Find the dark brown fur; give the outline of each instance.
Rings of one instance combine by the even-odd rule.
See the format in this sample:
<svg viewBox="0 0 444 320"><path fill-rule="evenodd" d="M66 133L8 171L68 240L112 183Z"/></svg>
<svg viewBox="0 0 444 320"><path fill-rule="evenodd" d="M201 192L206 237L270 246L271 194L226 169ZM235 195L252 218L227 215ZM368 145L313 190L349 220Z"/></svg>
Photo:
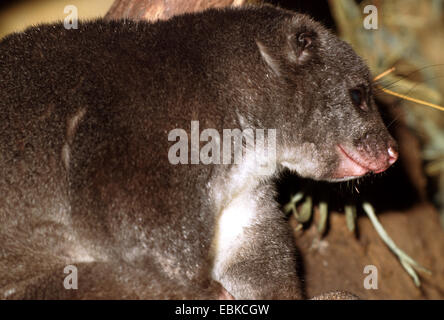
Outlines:
<svg viewBox="0 0 444 320"><path fill-rule="evenodd" d="M302 177L329 180L340 160L332 147L339 141L346 141L378 154L385 151L391 140L372 101L369 113L357 109L350 100L349 89L362 84L370 89L370 75L365 65L346 44L305 16L267 6L258 8L216 10L176 17L166 22L98 21L80 23L78 30L65 30L61 24L40 26L9 36L0 43L0 298L218 298L223 290L211 277L214 254L212 246L219 214L213 195L228 182L233 165L171 165L168 160L168 131L179 127L190 133L190 120L199 120L201 128L216 129L254 127L278 129L278 156L284 147L295 148ZM256 224L246 231L250 240L231 259L218 280L236 298L302 298L295 262L295 252L291 232L275 201L272 182L281 170L280 165L275 175L256 182L250 191L259 207ZM79 290L64 290L63 285L63 267L74 263L79 269ZM308 33L313 43L309 49L289 47L290 36ZM289 49L307 53L306 61L288 61ZM261 55L259 43L276 63L270 67Z"/></svg>

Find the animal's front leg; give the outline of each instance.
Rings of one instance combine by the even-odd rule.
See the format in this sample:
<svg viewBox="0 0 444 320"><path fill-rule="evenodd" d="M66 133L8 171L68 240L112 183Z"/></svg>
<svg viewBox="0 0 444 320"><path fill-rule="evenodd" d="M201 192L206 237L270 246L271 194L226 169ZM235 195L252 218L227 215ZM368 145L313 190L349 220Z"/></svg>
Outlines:
<svg viewBox="0 0 444 320"><path fill-rule="evenodd" d="M235 299L303 299L296 267L294 239L288 224L273 198L273 191L270 186L262 186L243 193L232 199L220 214L214 244L214 257L213 278L221 283Z"/></svg>

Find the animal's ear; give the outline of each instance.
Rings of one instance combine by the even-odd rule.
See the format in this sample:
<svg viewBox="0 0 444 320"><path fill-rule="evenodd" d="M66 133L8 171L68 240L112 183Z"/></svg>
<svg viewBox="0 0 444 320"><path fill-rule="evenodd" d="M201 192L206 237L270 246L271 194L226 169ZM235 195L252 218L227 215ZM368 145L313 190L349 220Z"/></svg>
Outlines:
<svg viewBox="0 0 444 320"><path fill-rule="evenodd" d="M308 62L314 53L314 45L317 39L317 35L315 31L305 30L293 33L287 36L288 48L288 59L293 63L297 65L302 65Z"/></svg>
<svg viewBox="0 0 444 320"><path fill-rule="evenodd" d="M317 33L313 30L300 30L302 31L291 32L284 41L284 49L280 51L282 52L277 54L260 42L256 41L258 48L263 60L276 75L280 76L285 73L285 68L289 66L298 66L306 64L314 54L316 42L317 42Z"/></svg>

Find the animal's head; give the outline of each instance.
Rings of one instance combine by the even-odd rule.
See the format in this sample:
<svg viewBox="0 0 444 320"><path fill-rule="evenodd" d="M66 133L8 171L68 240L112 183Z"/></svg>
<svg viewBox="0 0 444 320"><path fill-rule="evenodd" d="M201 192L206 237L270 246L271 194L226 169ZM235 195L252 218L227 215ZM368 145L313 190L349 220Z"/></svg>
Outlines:
<svg viewBox="0 0 444 320"><path fill-rule="evenodd" d="M263 64L268 71L267 77L272 78L273 90L268 92L269 110L257 110L257 112L269 112L262 125L273 128L273 123L278 125L278 162L302 176L319 180L338 181L359 177L371 172L378 173L386 170L398 157L396 143L389 133L382 120L372 95L372 80L368 68L349 45L339 39L319 24L304 15L295 14L275 28L273 37L265 37L256 42Z"/></svg>

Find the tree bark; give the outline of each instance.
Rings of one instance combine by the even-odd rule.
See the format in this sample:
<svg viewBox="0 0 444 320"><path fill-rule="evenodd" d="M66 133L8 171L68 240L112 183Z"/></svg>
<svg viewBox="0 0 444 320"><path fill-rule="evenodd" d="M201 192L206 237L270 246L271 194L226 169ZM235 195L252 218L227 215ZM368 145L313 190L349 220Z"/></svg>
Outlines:
<svg viewBox="0 0 444 320"><path fill-rule="evenodd" d="M240 6L245 4L255 2L251 0L115 0L115 1L106 15L105 18L111 20L125 18L136 20L150 20L148 21L164 20L168 19L175 15L186 13L202 11L209 8L219 8L229 6Z"/></svg>

